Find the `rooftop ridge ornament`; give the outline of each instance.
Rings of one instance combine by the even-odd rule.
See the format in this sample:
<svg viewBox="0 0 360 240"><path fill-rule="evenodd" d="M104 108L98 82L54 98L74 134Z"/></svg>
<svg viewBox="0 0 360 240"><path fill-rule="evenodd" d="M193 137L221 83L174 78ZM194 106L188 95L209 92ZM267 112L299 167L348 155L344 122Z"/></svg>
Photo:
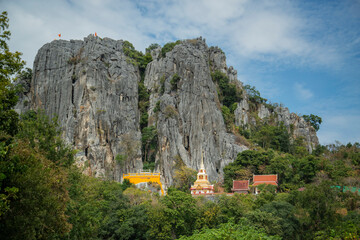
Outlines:
<svg viewBox="0 0 360 240"><path fill-rule="evenodd" d="M204 152L202 149L201 156L201 160L200 169L205 169L204 165L203 156Z"/></svg>

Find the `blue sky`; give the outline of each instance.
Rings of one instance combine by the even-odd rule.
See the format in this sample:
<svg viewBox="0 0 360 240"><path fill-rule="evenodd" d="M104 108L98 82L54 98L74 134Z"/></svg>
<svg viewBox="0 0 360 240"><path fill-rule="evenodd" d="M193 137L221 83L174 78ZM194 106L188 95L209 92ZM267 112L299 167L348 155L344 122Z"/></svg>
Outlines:
<svg viewBox="0 0 360 240"><path fill-rule="evenodd" d="M323 123L318 133L321 144L333 143L337 140L343 143L352 142L360 142L360 0L324 1L290 1L282 0L272 1L224 0L220 1L210 0L155 1L95 0L14 0L10 1L0 0L1 9L8 11L10 20L10 29L12 33L10 44L11 49L23 52L23 57L31 68L37 50L44 44L53 40L61 33L63 39L82 39L89 34L97 32L99 36L128 40L141 52L152 43L162 44L179 39L195 38L201 36L205 38L209 46L219 46L226 53L228 66L233 66L238 72L238 79L246 84L254 85L268 101L282 103L293 112L300 114L314 114L322 117Z"/></svg>

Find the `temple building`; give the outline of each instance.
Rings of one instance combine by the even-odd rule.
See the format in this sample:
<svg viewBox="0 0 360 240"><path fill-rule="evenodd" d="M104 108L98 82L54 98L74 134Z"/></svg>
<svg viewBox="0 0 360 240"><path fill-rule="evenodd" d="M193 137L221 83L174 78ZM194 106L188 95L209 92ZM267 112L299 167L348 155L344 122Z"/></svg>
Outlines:
<svg viewBox="0 0 360 240"><path fill-rule="evenodd" d="M206 173L206 172L203 161L203 152L201 155L201 165L199 171L197 175L197 179L191 187L190 189L192 195L200 195L213 194L214 192L214 186L212 185L210 185L210 183L208 180L208 176Z"/></svg>
<svg viewBox="0 0 360 240"><path fill-rule="evenodd" d="M242 193L246 194L250 191L249 184L249 180L233 180L233 185L232 192L237 193Z"/></svg>
<svg viewBox="0 0 360 240"><path fill-rule="evenodd" d="M123 174L123 179L128 179L130 183L134 184L136 186L140 183L146 183L150 182L153 183L157 183L160 188L161 192L161 195L165 195L164 190L162 184L160 180L160 173L145 172L143 171L139 173L133 173Z"/></svg>
<svg viewBox="0 0 360 240"><path fill-rule="evenodd" d="M278 176L277 174L275 175L253 175L253 184L252 184L255 188L255 194L259 194L260 192L260 190L256 187L259 185L264 184L273 185L277 187L278 187Z"/></svg>

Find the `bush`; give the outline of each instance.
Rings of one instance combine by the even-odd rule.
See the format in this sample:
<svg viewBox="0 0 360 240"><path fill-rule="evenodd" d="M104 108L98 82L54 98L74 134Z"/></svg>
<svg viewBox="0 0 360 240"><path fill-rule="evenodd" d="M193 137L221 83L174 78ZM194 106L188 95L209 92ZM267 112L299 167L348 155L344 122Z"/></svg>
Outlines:
<svg viewBox="0 0 360 240"><path fill-rule="evenodd" d="M158 101L157 100L156 105L153 111L154 111L154 113L161 111L160 110L160 101Z"/></svg>
<svg viewBox="0 0 360 240"><path fill-rule="evenodd" d="M157 131L155 126L149 126L151 127L146 127L142 129L142 140L141 138L142 146L143 158L144 164L147 163L149 164L155 160L155 157L158 146L158 139ZM145 164L144 167L145 169Z"/></svg>
<svg viewBox="0 0 360 240"><path fill-rule="evenodd" d="M135 50L134 46L129 42L128 41L124 41L123 44L123 51L125 55L129 58L131 63L134 65L139 67L139 69L142 82L143 81L147 64L152 61L152 58L150 52L148 52L144 55L142 52Z"/></svg>
<svg viewBox="0 0 360 240"><path fill-rule="evenodd" d="M162 49L161 50L161 55L162 57L166 57L166 53L172 51L175 46L181 43L181 42L182 41L178 40L175 42L170 42L164 45Z"/></svg>
<svg viewBox="0 0 360 240"><path fill-rule="evenodd" d="M30 79L31 81L32 75L32 69L29 68L25 68L27 69L22 71L21 72L19 76L20 79Z"/></svg>
<svg viewBox="0 0 360 240"><path fill-rule="evenodd" d="M270 236L266 234L263 228L255 227L245 219L242 219L241 223L237 225L231 222L220 224L219 228L209 229L205 228L200 232L198 232L193 235L189 237L184 236L179 239L183 240L207 240L230 239L246 239L253 240L257 239L270 240L278 240L282 239L278 236Z"/></svg>
<svg viewBox="0 0 360 240"><path fill-rule="evenodd" d="M173 90L177 90L177 86L179 81L180 81L180 76L176 73L175 73L170 81L170 82L172 89Z"/></svg>
<svg viewBox="0 0 360 240"><path fill-rule="evenodd" d="M156 43L152 43L154 44L150 44L148 48L146 48L145 52L147 53L151 53L151 51L160 47L160 45Z"/></svg>
<svg viewBox="0 0 360 240"><path fill-rule="evenodd" d="M260 104L268 102L267 101L267 99L261 97L260 94L260 93L254 86L252 87L249 85L245 85L244 88L248 95L250 101L256 104Z"/></svg>
<svg viewBox="0 0 360 240"><path fill-rule="evenodd" d="M219 99L223 105L227 106L225 107L231 108L233 113L234 109L233 108L233 104L238 102L242 100L241 94L241 90L234 83L230 83L229 78L223 73L222 73L218 70L211 74L213 80L217 85L219 89L218 93L219 95Z"/></svg>
<svg viewBox="0 0 360 240"><path fill-rule="evenodd" d="M165 90L165 79L166 81L165 75L163 75L160 80L160 84L161 86L160 90L160 94L164 94Z"/></svg>
<svg viewBox="0 0 360 240"><path fill-rule="evenodd" d="M228 131L230 130L232 125L233 125L234 121L234 117L235 119L233 112L232 114L229 108L225 106L222 106L222 113L224 120L225 123L227 127Z"/></svg>

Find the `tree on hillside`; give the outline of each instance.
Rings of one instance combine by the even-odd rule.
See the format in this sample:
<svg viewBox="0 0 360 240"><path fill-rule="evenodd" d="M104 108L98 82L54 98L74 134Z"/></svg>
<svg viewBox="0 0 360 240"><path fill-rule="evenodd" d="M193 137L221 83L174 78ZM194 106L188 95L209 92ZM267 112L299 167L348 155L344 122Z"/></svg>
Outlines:
<svg viewBox="0 0 360 240"><path fill-rule="evenodd" d="M197 177L197 171L194 169L187 167L185 163L183 161L180 155L175 155L174 158L175 165L174 168L174 185L176 189L186 192L189 192L191 186L195 181Z"/></svg>
<svg viewBox="0 0 360 240"><path fill-rule="evenodd" d="M18 115L13 109L17 102L18 98L16 95L16 89L12 82L12 76L20 71L23 67L25 62L20 59L21 53L17 52L14 53L10 52L9 47L7 42L10 38L11 33L8 29L9 25L9 20L7 16L7 12L3 12L0 16L0 130L13 136L17 131Z"/></svg>
<svg viewBox="0 0 360 240"><path fill-rule="evenodd" d="M20 120L13 108L17 102L17 90L11 81L14 74L19 73L24 64L20 57L20 52L10 53L7 42L10 36L7 13L3 12L0 17L0 146L0 239L51 239L58 238L70 230L71 226L68 222L65 214L67 203L69 199L68 192L67 171L65 167L72 164L73 152L63 144L59 137L59 132L57 126L44 117L34 113Z"/></svg>
<svg viewBox="0 0 360 240"><path fill-rule="evenodd" d="M260 96L260 93L254 86L246 85L245 84L244 88L249 97L249 99L250 101L255 103L258 104L266 103L267 101L267 99L263 98Z"/></svg>
<svg viewBox="0 0 360 240"><path fill-rule="evenodd" d="M5 177L1 182L1 191L0 195L6 194L9 189L16 192L8 202L8 206L0 217L0 239L52 239L54 235L62 235L69 231L71 226L67 221L67 216L65 215L66 207L69 198L67 190L68 185L67 180L66 170L58 166L47 158L36 148L31 148L28 144L26 140L14 139L6 154L1 156L0 161L0 174Z"/></svg>
<svg viewBox="0 0 360 240"><path fill-rule="evenodd" d="M309 115L303 115L303 117L305 121L310 123L314 128L317 132L320 128L320 124L322 123L322 118L316 115L311 114Z"/></svg>
<svg viewBox="0 0 360 240"><path fill-rule="evenodd" d="M20 71L24 64L24 63L20 58L21 53L17 52L13 53L10 52L7 42L10 38L11 33L7 30L9 26L8 21L7 12L3 12L0 16L0 218L10 207L10 202L16 195L18 188L11 186L5 187L4 182L6 181L7 177L3 171L5 160L10 152L12 138L7 134L13 135L17 132L18 126L18 115L12 108L16 105L17 101L16 90L11 81L11 76Z"/></svg>

